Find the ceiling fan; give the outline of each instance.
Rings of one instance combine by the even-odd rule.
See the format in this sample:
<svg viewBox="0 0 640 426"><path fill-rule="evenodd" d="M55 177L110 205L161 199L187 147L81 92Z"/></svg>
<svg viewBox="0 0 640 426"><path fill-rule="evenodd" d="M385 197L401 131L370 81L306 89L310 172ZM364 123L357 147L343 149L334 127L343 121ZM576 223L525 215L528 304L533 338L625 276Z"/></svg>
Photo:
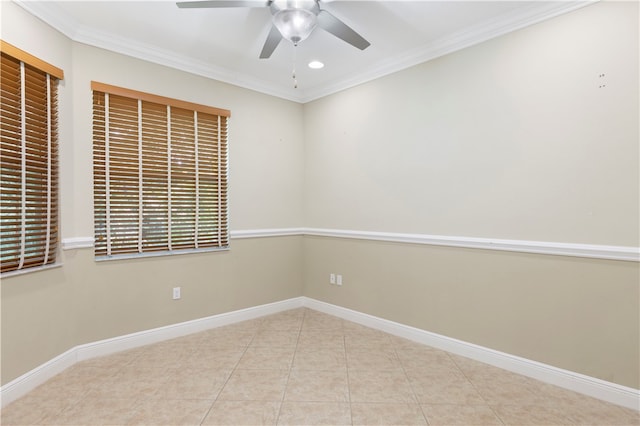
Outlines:
<svg viewBox="0 0 640 426"><path fill-rule="evenodd" d="M269 58L280 42L284 38L296 45L307 38L317 26L361 50L365 49L371 44L347 25L327 11L320 8L320 0L218 0L211 0L207 1L182 1L176 3L179 8L215 8L248 7L253 8L268 7L272 15L272 26L259 57L263 59Z"/></svg>

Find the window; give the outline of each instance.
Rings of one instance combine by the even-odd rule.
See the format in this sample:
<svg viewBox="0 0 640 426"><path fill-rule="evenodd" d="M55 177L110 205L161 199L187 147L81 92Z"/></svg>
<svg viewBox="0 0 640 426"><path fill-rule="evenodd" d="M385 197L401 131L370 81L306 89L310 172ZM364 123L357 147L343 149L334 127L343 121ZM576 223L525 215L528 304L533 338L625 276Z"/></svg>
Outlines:
<svg viewBox="0 0 640 426"><path fill-rule="evenodd" d="M174 254L200 250L212 250L228 248L227 201L227 124L230 111L190 103L93 82L94 215L95 227L95 259L104 259L155 254Z"/></svg>
<svg viewBox="0 0 640 426"><path fill-rule="evenodd" d="M0 199L0 271L4 273L40 267L55 263L58 246L58 170L57 91L58 81L63 79L63 71L5 42L0 40L0 180L1 184Z"/></svg>

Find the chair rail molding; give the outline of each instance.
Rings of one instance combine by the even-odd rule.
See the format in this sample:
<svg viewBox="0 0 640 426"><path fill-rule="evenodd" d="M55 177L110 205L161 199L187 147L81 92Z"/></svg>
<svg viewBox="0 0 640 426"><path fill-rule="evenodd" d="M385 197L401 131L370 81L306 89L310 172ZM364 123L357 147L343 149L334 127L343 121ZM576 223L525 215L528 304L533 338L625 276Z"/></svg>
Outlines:
<svg viewBox="0 0 640 426"><path fill-rule="evenodd" d="M354 239L440 246L517 252L550 255L568 256L612 260L640 262L640 247L574 243L564 242L554 242L454 236L354 230L295 227L293 228L275 228L236 230L230 232L231 239L241 239L296 236L310 236ZM72 237L62 239L62 246L64 250L92 248L94 241L93 237Z"/></svg>

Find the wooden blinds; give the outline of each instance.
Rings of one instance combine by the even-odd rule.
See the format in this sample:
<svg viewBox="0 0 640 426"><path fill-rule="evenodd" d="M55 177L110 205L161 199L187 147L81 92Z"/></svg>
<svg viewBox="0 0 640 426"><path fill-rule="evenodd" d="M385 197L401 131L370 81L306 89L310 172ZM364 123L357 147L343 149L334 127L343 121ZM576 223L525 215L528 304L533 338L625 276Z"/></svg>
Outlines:
<svg viewBox="0 0 640 426"><path fill-rule="evenodd" d="M218 249L228 247L227 194L227 122L230 115L229 111L170 99L93 82L94 205L95 223L95 258L109 258L133 254L170 252L175 253L200 249Z"/></svg>
<svg viewBox="0 0 640 426"><path fill-rule="evenodd" d="M62 70L54 67L5 42L0 40L0 178L1 184L0 207L0 264L2 273L27 269L55 263L59 238L58 229L58 169L57 92L58 80L63 78Z"/></svg>

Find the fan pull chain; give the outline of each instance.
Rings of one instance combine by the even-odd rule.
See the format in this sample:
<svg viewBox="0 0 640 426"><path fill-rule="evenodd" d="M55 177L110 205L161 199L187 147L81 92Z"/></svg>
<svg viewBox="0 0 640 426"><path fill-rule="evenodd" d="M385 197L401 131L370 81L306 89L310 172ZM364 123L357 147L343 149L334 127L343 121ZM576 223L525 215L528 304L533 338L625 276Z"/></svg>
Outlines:
<svg viewBox="0 0 640 426"><path fill-rule="evenodd" d="M296 58L297 48L297 44L294 44L293 53L293 67L292 76L294 84L294 89L297 89L298 87L298 83L296 75Z"/></svg>

